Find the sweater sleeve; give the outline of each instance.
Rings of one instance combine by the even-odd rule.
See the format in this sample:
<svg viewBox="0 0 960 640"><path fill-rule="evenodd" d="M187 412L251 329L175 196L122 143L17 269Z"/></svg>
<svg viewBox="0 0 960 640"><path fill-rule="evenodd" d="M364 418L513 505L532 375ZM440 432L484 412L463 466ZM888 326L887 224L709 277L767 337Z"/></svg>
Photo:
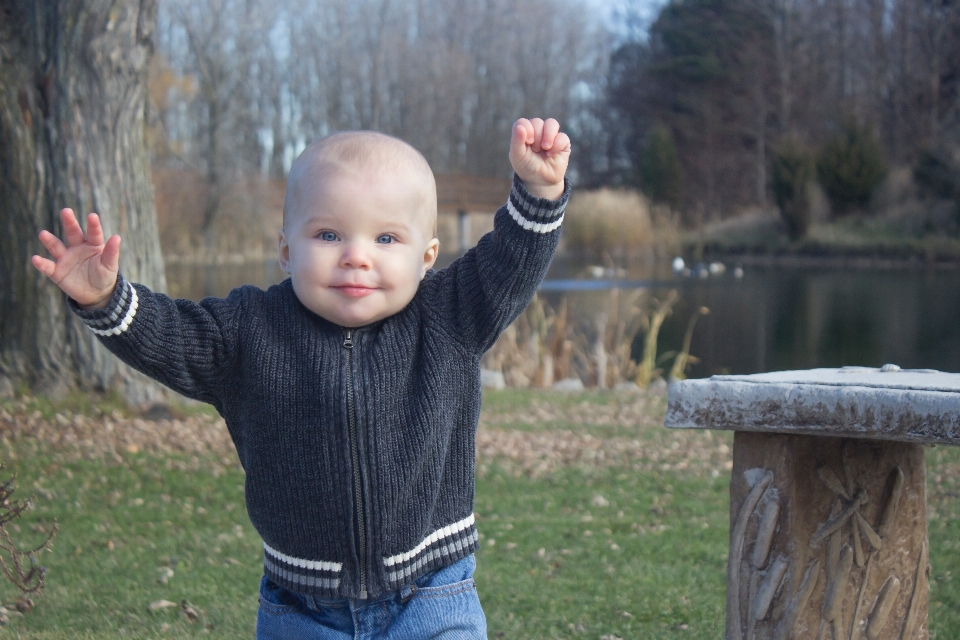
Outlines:
<svg viewBox="0 0 960 640"><path fill-rule="evenodd" d="M198 303L155 293L143 286L130 283L120 274L111 299L105 309L83 310L72 300L68 299L71 309L98 337L105 346L127 364L163 384L188 397L218 405L219 390L230 384L226 376L238 354L237 329L241 306L241 290L234 290L227 299L207 298Z"/></svg>
<svg viewBox="0 0 960 640"><path fill-rule="evenodd" d="M448 267L434 274L427 283L429 313L440 315L439 320L468 351L481 354L490 348L500 334L528 305L547 271L560 238L560 230L571 187L568 180L563 195L557 200L538 198L530 194L515 175L507 203L495 213L494 230L483 237L477 245Z"/></svg>

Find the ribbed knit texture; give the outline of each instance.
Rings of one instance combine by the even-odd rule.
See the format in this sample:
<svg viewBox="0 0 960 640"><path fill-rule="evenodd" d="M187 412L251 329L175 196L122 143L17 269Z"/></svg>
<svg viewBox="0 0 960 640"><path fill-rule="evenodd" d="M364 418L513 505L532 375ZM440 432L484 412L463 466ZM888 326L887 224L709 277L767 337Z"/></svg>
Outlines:
<svg viewBox="0 0 960 640"><path fill-rule="evenodd" d="M175 300L119 278L108 308L90 312L71 306L112 352L134 367L186 396L214 404L225 420L246 473L246 502L250 519L265 543L265 573L286 589L322 597L360 597L362 572L368 598L399 588L427 572L460 559L479 548L473 519L475 435L481 405L480 359L499 335L525 308L545 274L557 244L569 187L558 202L533 198L515 178L508 204L495 213L495 229L448 268L427 274L410 304L397 314L352 332L352 349L344 347L346 331L309 311L297 299L289 280L263 291L249 285L233 290L226 299ZM367 553L361 558L361 536Z"/></svg>

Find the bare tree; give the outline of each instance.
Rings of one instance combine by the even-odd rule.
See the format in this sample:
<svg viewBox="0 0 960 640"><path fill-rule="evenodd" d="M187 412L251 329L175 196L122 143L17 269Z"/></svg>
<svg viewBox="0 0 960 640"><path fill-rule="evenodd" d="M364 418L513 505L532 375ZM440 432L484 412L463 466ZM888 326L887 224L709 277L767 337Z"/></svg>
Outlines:
<svg viewBox="0 0 960 640"><path fill-rule="evenodd" d="M307 141L342 129L375 129L403 137L421 150L440 172L470 172L501 175L509 171L499 140L505 140L512 122L521 114L547 113L565 120L587 102L582 84L595 81L602 39L599 28L579 16L575 0L539 0L522 4L512 0L320 0L305 5L286 0L206 0L170 3L164 18L185 37L162 39L162 45L180 49L165 56L184 73L196 75L200 88L189 110L198 134L208 148L194 152L195 161L217 183L226 165L242 172L260 164L249 146L240 151L228 142L244 135L242 129L263 131L271 174L281 176L291 157ZM259 37L260 43L241 52L238 43L249 43ZM257 34L245 30L247 24L256 24ZM249 14L252 6L261 6L254 18ZM217 205L215 188L209 204ZM171 112L184 106L170 103Z"/></svg>

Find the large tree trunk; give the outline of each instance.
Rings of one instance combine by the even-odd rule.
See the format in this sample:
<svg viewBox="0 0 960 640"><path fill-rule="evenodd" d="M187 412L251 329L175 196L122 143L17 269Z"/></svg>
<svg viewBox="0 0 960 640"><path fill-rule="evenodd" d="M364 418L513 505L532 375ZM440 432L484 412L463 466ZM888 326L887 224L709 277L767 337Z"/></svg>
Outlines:
<svg viewBox="0 0 960 640"><path fill-rule="evenodd" d="M82 218L90 211L99 212L107 234L118 233L123 237L121 270L127 278L163 291L166 285L159 243L145 137L148 65L153 51L156 0L0 0L0 215L5 223L0 237L0 374L28 384L36 391L57 396L75 388L87 390L118 389L131 404L142 405L162 399L161 387L128 369L103 349L67 308L64 295L30 265L30 255L45 252L36 237L41 228L62 235L58 211L63 207L73 207Z"/></svg>

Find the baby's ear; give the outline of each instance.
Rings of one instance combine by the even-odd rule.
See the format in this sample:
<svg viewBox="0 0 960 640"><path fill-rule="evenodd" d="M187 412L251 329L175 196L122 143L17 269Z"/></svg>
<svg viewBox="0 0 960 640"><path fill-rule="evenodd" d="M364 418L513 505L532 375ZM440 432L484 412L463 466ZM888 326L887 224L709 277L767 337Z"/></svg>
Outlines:
<svg viewBox="0 0 960 640"><path fill-rule="evenodd" d="M438 256L439 248L439 240L434 238L428 242L423 257L423 266L421 274L421 279L425 276L427 272L432 268Z"/></svg>
<svg viewBox="0 0 960 640"><path fill-rule="evenodd" d="M278 245L279 253L278 262L281 270L290 275L289 260L289 245L287 241L283 227L278 229Z"/></svg>

